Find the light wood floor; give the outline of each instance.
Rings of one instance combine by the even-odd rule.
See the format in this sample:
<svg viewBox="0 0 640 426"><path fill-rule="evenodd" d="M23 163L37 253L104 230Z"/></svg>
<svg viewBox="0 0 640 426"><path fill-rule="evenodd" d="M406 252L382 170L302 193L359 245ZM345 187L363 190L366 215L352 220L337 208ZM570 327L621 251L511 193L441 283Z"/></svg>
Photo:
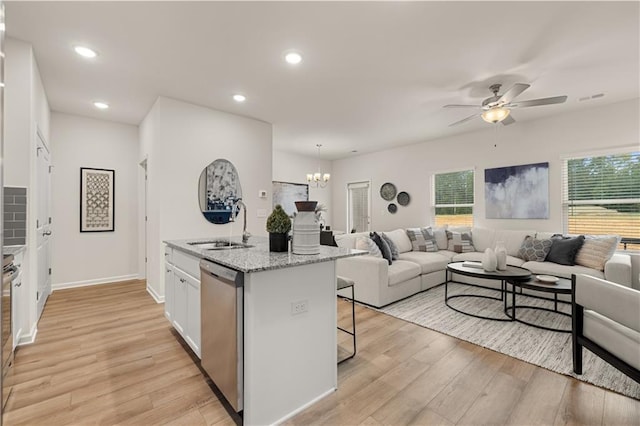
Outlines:
<svg viewBox="0 0 640 426"><path fill-rule="evenodd" d="M163 424L186 425L212 424L233 425L231 419L208 385L192 356L187 351L163 315L163 305L157 305L146 292L142 281L56 291L50 297L39 325L37 342L17 350L13 378L16 383L4 416L5 425L120 424L147 425ZM640 425L640 402L581 382L362 307L357 305L358 355L339 366L339 390L286 423L293 425L324 424L332 425L383 424L585 424ZM350 304L339 301L339 315L344 326L350 323ZM340 332L339 340L348 346L349 337Z"/></svg>

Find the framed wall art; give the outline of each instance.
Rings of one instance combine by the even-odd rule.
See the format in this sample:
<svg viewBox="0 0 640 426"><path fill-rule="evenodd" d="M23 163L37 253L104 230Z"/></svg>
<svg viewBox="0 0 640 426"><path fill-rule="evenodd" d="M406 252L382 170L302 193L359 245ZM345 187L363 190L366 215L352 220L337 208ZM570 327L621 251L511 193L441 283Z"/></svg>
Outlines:
<svg viewBox="0 0 640 426"><path fill-rule="evenodd" d="M282 206L284 211L290 216L297 211L295 204L296 201L309 201L309 188L308 184L303 184L284 182L274 181L272 182L273 188L273 195L272 199L273 207L278 204Z"/></svg>
<svg viewBox="0 0 640 426"><path fill-rule="evenodd" d="M549 215L549 162L496 168L485 170L485 206L487 219L548 219Z"/></svg>
<svg viewBox="0 0 640 426"><path fill-rule="evenodd" d="M80 168L80 232L113 232L115 228L114 214L115 188L115 170L106 169Z"/></svg>

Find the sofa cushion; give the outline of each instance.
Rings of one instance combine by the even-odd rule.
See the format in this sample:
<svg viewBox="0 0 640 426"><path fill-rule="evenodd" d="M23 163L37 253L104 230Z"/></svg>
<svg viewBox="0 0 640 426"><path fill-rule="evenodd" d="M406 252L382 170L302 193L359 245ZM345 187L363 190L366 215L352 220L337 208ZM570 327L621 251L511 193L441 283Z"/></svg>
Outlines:
<svg viewBox="0 0 640 426"><path fill-rule="evenodd" d="M413 251L430 252L437 252L438 249L435 237L432 233L430 228L409 228L405 231L411 242Z"/></svg>
<svg viewBox="0 0 640 426"><path fill-rule="evenodd" d="M579 265L588 267L599 270L604 271L604 265L613 255L619 242L619 237L614 235L606 235L604 236L585 236L584 243L578 252L575 259L575 263Z"/></svg>
<svg viewBox="0 0 640 426"><path fill-rule="evenodd" d="M356 239L355 249L361 250L365 250L369 252L369 254L375 257L382 258L382 254L379 248L371 238L363 236L361 236Z"/></svg>
<svg viewBox="0 0 640 426"><path fill-rule="evenodd" d="M447 250L457 252L455 253L471 252L475 251L472 241L470 233L465 232L463 233L452 231L447 230L448 246Z"/></svg>
<svg viewBox="0 0 640 426"><path fill-rule="evenodd" d="M449 257L441 255L440 252L435 253L431 252L419 252L413 251L411 252L400 254L400 259L403 260L413 262L420 266L422 274L445 270L447 265L449 262Z"/></svg>
<svg viewBox="0 0 640 426"><path fill-rule="evenodd" d="M473 240L473 244L476 250L476 251L483 252L488 248L494 248L495 244L494 240L495 233L494 229L479 227L474 227L471 232Z"/></svg>
<svg viewBox="0 0 640 426"><path fill-rule="evenodd" d="M379 234L375 232L371 232L370 237L379 248L381 252L383 257L387 260L389 265L393 264L392 263L392 257L391 250L388 244L382 238Z"/></svg>
<svg viewBox="0 0 640 426"><path fill-rule="evenodd" d="M575 259L576 255L582 246L585 239L583 235L576 237L566 237L561 235L557 235L552 238L552 244L549 252L547 256L546 261L569 266L575 265Z"/></svg>
<svg viewBox="0 0 640 426"><path fill-rule="evenodd" d="M458 253L452 251L446 250L440 250L439 249L438 254L444 256L451 261L454 256L458 255Z"/></svg>
<svg viewBox="0 0 640 426"><path fill-rule="evenodd" d="M604 278L604 272L578 265L568 266L546 261L542 262L529 261L523 264L522 267L528 269L535 275L544 274L570 279L572 274L584 274L600 278Z"/></svg>
<svg viewBox="0 0 640 426"><path fill-rule="evenodd" d="M438 250L447 250L448 244L448 240L446 235L446 231L447 227L443 226L444 227L434 227L433 226L432 231L435 237L438 248Z"/></svg>
<svg viewBox="0 0 640 426"><path fill-rule="evenodd" d="M536 239L528 235L523 241L517 256L525 261L536 261L541 262L545 261L552 244L552 239Z"/></svg>
<svg viewBox="0 0 640 426"><path fill-rule="evenodd" d="M413 262L405 261L400 259L394 262L388 268L388 285L391 286L407 281L420 275L420 266Z"/></svg>
<svg viewBox="0 0 640 426"><path fill-rule="evenodd" d="M361 232L359 233L341 234L337 234L334 236L336 243L338 247L343 248L355 249L356 241L359 237L365 237L369 238L369 232Z"/></svg>
<svg viewBox="0 0 640 426"><path fill-rule="evenodd" d="M456 254L455 253L451 260L453 262L469 261L473 261L482 262L484 254L483 252L479 252L475 251L477 252L472 252ZM521 259L517 257L507 255L506 259L507 261L507 265L516 266L521 267L525 262Z"/></svg>
<svg viewBox="0 0 640 426"><path fill-rule="evenodd" d="M397 230L386 232L386 235L393 241L397 248L399 253L408 252L412 250L412 245L410 240L406 233L404 229L397 229Z"/></svg>
<svg viewBox="0 0 640 426"><path fill-rule="evenodd" d="M392 258L393 260L397 260L399 255L398 249L393 240L388 237L383 231L379 235L384 239L387 244L388 244L391 251Z"/></svg>
<svg viewBox="0 0 640 426"><path fill-rule="evenodd" d="M535 235L535 230L505 230L497 229L494 236L495 239L494 244L495 246L499 240L503 242L506 249L508 255L513 256L517 256L520 248L524 239L529 235Z"/></svg>

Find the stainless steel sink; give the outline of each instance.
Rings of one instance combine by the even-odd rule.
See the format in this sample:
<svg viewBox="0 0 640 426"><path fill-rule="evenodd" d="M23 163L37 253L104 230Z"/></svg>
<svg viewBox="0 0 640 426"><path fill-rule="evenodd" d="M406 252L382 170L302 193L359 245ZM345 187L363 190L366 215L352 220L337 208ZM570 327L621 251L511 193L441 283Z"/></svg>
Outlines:
<svg viewBox="0 0 640 426"><path fill-rule="evenodd" d="M234 242L226 240L213 240L209 241L190 242L186 244L195 245L202 249L207 250L226 250L233 249L250 248L254 246L246 244L239 242Z"/></svg>

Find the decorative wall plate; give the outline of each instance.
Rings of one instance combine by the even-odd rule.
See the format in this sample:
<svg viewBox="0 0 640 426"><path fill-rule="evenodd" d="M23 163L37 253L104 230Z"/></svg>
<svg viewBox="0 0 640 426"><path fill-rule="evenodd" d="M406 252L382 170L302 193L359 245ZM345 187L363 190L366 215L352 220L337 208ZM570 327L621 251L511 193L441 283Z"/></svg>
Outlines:
<svg viewBox="0 0 640 426"><path fill-rule="evenodd" d="M396 197L397 191L396 187L393 183L387 182L382 185L380 189L380 194L383 199L387 201L391 201L392 200Z"/></svg>
<svg viewBox="0 0 640 426"><path fill-rule="evenodd" d="M394 214L397 212L397 205L394 203L390 203L387 209L389 213Z"/></svg>
<svg viewBox="0 0 640 426"><path fill-rule="evenodd" d="M410 197L408 193L403 191L403 192L398 193L397 199L398 203L402 206L406 206L408 205L410 201Z"/></svg>

